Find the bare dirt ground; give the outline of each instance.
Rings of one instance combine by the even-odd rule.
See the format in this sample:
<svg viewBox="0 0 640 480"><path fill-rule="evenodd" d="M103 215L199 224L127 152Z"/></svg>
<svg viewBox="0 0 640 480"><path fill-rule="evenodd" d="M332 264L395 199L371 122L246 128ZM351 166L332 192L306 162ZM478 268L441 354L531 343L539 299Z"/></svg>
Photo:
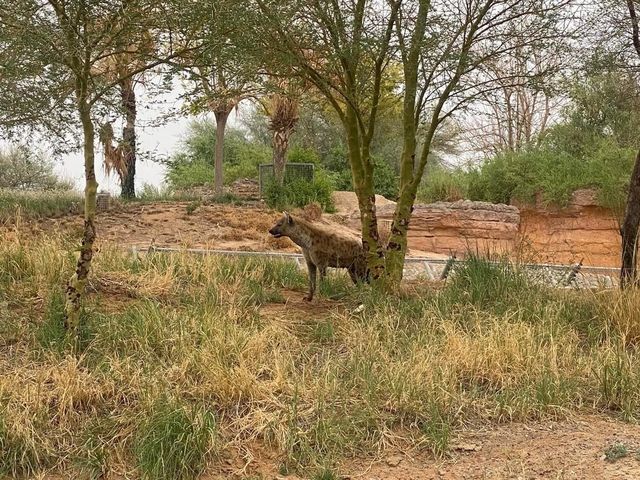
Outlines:
<svg viewBox="0 0 640 480"><path fill-rule="evenodd" d="M126 247L146 248L152 245L165 247L188 248L208 248L238 250L263 251L278 250L295 252L296 248L288 239L274 239L267 233L279 216L277 212L261 206L239 206L214 204L197 206L191 212L192 202L156 202L158 203L117 205L108 211L98 213L96 221L99 242L114 243ZM66 215L58 218L40 220L29 224L36 231L58 231L68 233L80 233L84 219L79 215Z"/></svg>
<svg viewBox="0 0 640 480"><path fill-rule="evenodd" d="M405 451L397 450L387 452L379 458L347 460L339 469L340 478L354 480L522 480L544 479L565 480L640 479L640 426L621 422L606 417L594 416L576 416L569 420L506 424L487 429L483 428L468 429L455 438L448 458L441 459L409 449ZM277 458L265 452L265 457L246 459L227 459L225 468L217 474L206 476L206 480L220 480L224 478L255 478L281 480L287 479L296 480L302 478L277 474ZM613 461L607 460L604 452L614 444L623 444L627 449L627 456Z"/></svg>
<svg viewBox="0 0 640 480"><path fill-rule="evenodd" d="M105 243L116 244L125 248L135 247L146 250L149 246L179 248L200 248L228 250L299 252L298 247L286 238L275 239L269 235L268 231L282 214L258 202L242 205L208 204L201 205L190 202L157 202L153 203L118 204L107 211L97 213L96 221L99 245ZM83 221L82 214L69 214L56 218L50 218L27 222L23 227L36 232L59 232L81 236ZM319 221L349 234L358 235L358 231L348 228L341 213L326 215L312 208L292 212L313 221ZM413 256L429 254L418 250L412 250L408 253ZM12 227L0 227L0 234ZM438 257L443 255L431 254Z"/></svg>

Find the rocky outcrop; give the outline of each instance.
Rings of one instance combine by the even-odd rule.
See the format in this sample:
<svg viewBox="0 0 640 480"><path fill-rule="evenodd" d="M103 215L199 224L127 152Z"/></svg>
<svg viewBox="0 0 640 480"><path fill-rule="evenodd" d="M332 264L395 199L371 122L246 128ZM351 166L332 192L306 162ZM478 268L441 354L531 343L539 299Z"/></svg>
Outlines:
<svg viewBox="0 0 640 480"><path fill-rule="evenodd" d="M554 263L570 263L582 260L585 265L600 266L618 266L620 261L620 239L618 222L615 214L611 210L598 206L595 192L591 190L577 190L572 196L571 202L566 208L534 207L523 206L520 210L521 219L520 238L532 254L535 261Z"/></svg>
<svg viewBox="0 0 640 480"><path fill-rule="evenodd" d="M359 210L358 201L355 193L350 191L334 191L332 194L332 199L336 212L336 214L341 215L346 217L359 216ZM377 208L387 205L395 206L396 203L380 195L376 195L376 204Z"/></svg>
<svg viewBox="0 0 640 480"><path fill-rule="evenodd" d="M411 250L444 254L455 252L460 255L469 250L484 252L504 252L512 249L517 239L520 220L519 210L513 206L467 201L439 202L431 204L416 204L412 215L408 237L408 245ZM388 229L395 209L395 203L377 206L381 229ZM359 217L356 212L350 216L351 225L354 229L359 227Z"/></svg>
<svg viewBox="0 0 640 480"><path fill-rule="evenodd" d="M567 265L583 260L583 265L615 267L619 265L620 249L619 229L615 214L610 210L598 206L595 192L591 190L577 190L573 195L569 205L563 208L552 208L539 203L533 206L521 205L517 206L468 201L442 202L415 205L408 235L409 249L420 254L448 254L455 252L460 257L470 250L482 253L512 253L524 261L563 264ZM376 203L381 234L389 231L396 204L385 199ZM347 225L355 230L360 231L360 218L356 203L346 218Z"/></svg>

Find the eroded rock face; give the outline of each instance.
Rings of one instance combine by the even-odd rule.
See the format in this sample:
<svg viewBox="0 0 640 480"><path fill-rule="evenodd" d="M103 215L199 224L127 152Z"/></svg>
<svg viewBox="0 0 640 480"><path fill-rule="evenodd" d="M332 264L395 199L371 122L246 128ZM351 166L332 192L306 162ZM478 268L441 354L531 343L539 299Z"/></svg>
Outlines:
<svg viewBox="0 0 640 480"><path fill-rule="evenodd" d="M613 212L605 208L589 205L578 205L574 204L567 208L553 210L532 208L522 208L521 213L520 237L532 253L535 261L554 263L571 263L583 260L584 265L603 266L619 266L621 246L618 223Z"/></svg>
<svg viewBox="0 0 640 480"><path fill-rule="evenodd" d="M516 241L520 220L519 210L512 206L462 200L455 202L439 202L431 204L415 204L408 235L408 245L410 249L441 254L457 253L459 257L469 250L494 253L511 250ZM377 206L377 212L381 224L387 224L392 219L395 208L394 204ZM359 216L352 214L350 218L353 228L359 228Z"/></svg>
<svg viewBox="0 0 640 480"><path fill-rule="evenodd" d="M541 204L534 206L517 206L468 201L442 202L415 205L408 234L409 249L424 255L456 253L459 258L469 251L483 253L510 253L527 262L564 264L568 265L582 260L584 265L616 267L620 261L620 240L618 222L614 213L597 205L597 197L594 191L588 189L575 191L567 208L546 207ZM388 232L395 207L395 202L376 204L380 229ZM357 208L346 217L346 224L356 231L360 231L360 218Z"/></svg>

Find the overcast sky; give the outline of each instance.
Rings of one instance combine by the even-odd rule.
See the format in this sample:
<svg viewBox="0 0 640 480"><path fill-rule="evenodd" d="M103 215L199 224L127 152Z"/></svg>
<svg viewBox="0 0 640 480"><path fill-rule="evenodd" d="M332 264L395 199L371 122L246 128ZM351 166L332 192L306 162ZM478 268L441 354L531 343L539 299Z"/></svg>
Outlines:
<svg viewBox="0 0 640 480"><path fill-rule="evenodd" d="M136 131L139 151L150 151L154 157L172 155L179 147L180 141L184 138L189 124L195 117L185 117L176 115L174 120L159 126L152 125L158 118L172 107L177 107L176 100L178 94L170 92L160 96L154 95L152 100L143 86L139 84L136 88L138 115L137 113ZM82 190L84 186L84 163L82 151L77 151L64 157L56 163L56 171L60 176L73 180L78 189ZM140 191L145 182L155 186L160 186L163 182L165 170L161 164L147 160L142 161L138 159L136 166L136 192ZM106 190L115 194L120 192L119 182L116 175L106 176L103 167L103 151L96 141L96 172L99 185L99 191ZM239 116L233 113L229 119L228 127L234 126L239 123ZM113 123L117 138L121 136L121 127L119 123Z"/></svg>

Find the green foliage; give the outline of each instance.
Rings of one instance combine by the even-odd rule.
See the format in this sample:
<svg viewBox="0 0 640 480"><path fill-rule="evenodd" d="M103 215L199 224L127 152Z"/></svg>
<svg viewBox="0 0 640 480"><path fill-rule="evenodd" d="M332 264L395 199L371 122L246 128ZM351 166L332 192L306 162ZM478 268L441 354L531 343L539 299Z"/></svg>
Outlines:
<svg viewBox="0 0 640 480"><path fill-rule="evenodd" d="M166 181L171 189L180 190L188 189L192 187L213 184L214 177L215 139L215 122L205 120L192 122L180 149L167 163ZM225 134L224 151L224 180L227 185L240 178L257 178L259 164L270 162L271 157L270 147L256 142L251 142L242 131L228 127Z"/></svg>
<svg viewBox="0 0 640 480"><path fill-rule="evenodd" d="M617 207L624 202L626 186L628 182L634 159L634 151L616 144L610 139L599 139L590 142L589 150L584 156L577 156L565 150L558 150L546 144L541 147L519 152L504 153L487 161L478 168L465 173L468 184L468 199L508 204L512 199L525 203L535 203L537 193L541 193L543 203L564 206L569 202L574 191L583 188L593 188L597 191L600 204L609 207Z"/></svg>
<svg viewBox="0 0 640 480"><path fill-rule="evenodd" d="M629 449L624 443L616 442L605 449L605 459L610 462L614 462L629 455Z"/></svg>
<svg viewBox="0 0 640 480"><path fill-rule="evenodd" d="M380 157L374 157L374 187L376 193L390 199L395 200L398 194L399 184L398 176L392 166L385 160ZM345 153L344 156L338 164L343 166L337 171L332 172L332 176L337 190L353 191L352 176ZM333 153L337 156L341 155L338 151Z"/></svg>
<svg viewBox="0 0 640 480"><path fill-rule="evenodd" d="M41 154L25 146L16 146L6 149L0 151L0 189L27 190L67 191L73 189L73 184L69 181L64 181L58 178L54 171L53 163Z"/></svg>
<svg viewBox="0 0 640 480"><path fill-rule="evenodd" d="M211 449L216 433L216 425L215 418L212 413L203 409L192 410L164 398L158 400L153 406L149 416L140 427L136 438L135 453L139 468L144 479L163 480L189 480L198 478L204 468L207 454Z"/></svg>
<svg viewBox="0 0 640 480"><path fill-rule="evenodd" d="M519 298L526 292L530 293L535 289L523 272L505 258L488 259L470 251L463 262L455 268L451 276L446 292L447 297L454 303L465 302L483 308L490 308L501 313L509 309L514 298Z"/></svg>
<svg viewBox="0 0 640 480"><path fill-rule="evenodd" d="M191 161L178 161L170 166L166 174L165 180L172 189L181 190L185 190L191 187L207 185L213 183L213 166L206 161L199 159L195 159Z"/></svg>
<svg viewBox="0 0 640 480"><path fill-rule="evenodd" d="M321 166L321 160L317 152L314 150L295 145L289 149L287 153L287 163L311 163L317 166Z"/></svg>
<svg viewBox="0 0 640 480"><path fill-rule="evenodd" d="M592 188L597 191L599 204L620 213L625 202L628 184L638 146L637 132L640 128L640 94L634 80L625 73L611 73L592 77L575 85L571 91L573 103L566 113L564 121L549 130L540 142L517 152L503 152L468 170L458 169L435 169L427 173L419 193L419 199L423 201L451 200L460 197L475 200L509 204L512 200L530 204L534 203L539 195L543 203L564 206L570 201L572 193L577 189Z"/></svg>
<svg viewBox="0 0 640 480"><path fill-rule="evenodd" d="M269 207L279 210L283 210L303 207L313 202L319 203L325 211L330 212L334 210L331 194L334 190L334 185L330 176L324 171L317 169L311 182L302 178L286 179L282 186L278 185L276 181L268 182L263 193L265 201Z"/></svg>
<svg viewBox="0 0 640 480"><path fill-rule="evenodd" d="M449 169L437 166L428 170L423 179L417 193L417 199L422 202L427 203L431 203L439 201L456 201L468 197L468 181L466 172L460 169Z"/></svg>

